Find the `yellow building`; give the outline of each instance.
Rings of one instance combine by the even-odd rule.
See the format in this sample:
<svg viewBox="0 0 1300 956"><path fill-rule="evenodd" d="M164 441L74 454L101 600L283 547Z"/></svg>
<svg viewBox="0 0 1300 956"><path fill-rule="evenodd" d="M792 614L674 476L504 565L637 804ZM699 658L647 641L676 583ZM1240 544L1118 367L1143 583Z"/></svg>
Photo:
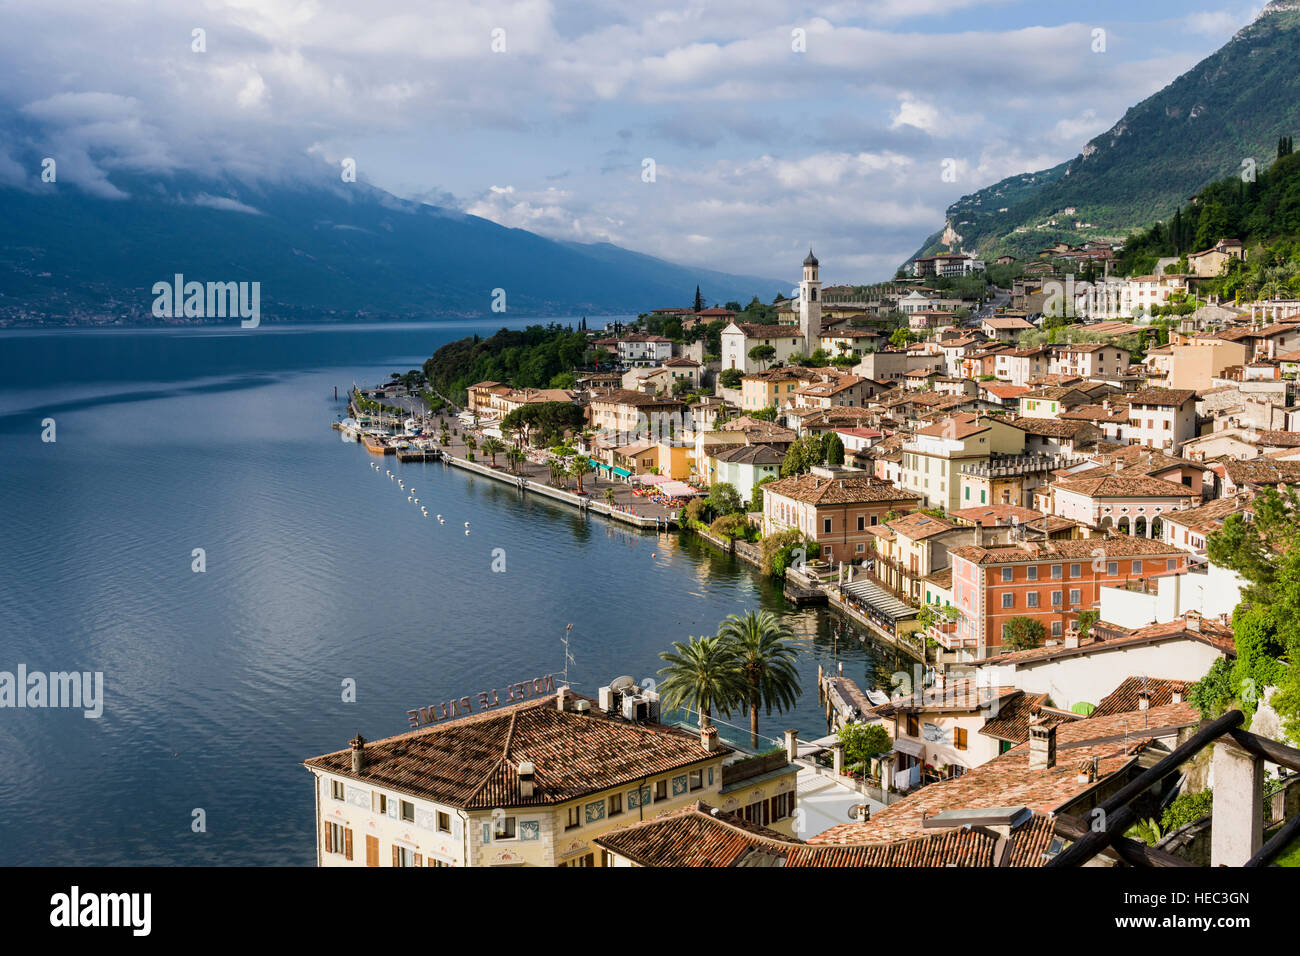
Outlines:
<svg viewBox="0 0 1300 956"><path fill-rule="evenodd" d="M794 395L798 388L815 377L807 369L797 368L780 368L748 374L742 378L742 409L746 412L758 411L770 407L781 408L793 401Z"/></svg>
<svg viewBox="0 0 1300 956"><path fill-rule="evenodd" d="M411 712L413 722L434 721L431 726L375 742L356 737L349 748L304 761L314 778L319 866L599 866L608 861L593 839L613 829L703 800L749 816L778 832L793 833L797 768L780 754L747 759L718 743L716 727L697 734L656 722L657 695L634 693L604 709L564 688L513 704L494 705L514 695L527 696L548 683L541 679ZM636 720L623 719L630 698ZM448 708L465 716L443 719Z"/></svg>

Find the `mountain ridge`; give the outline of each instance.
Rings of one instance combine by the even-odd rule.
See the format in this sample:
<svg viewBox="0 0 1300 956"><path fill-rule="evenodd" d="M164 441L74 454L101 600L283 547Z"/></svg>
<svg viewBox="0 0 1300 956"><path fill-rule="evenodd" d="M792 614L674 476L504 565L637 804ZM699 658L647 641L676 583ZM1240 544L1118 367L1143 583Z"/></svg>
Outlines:
<svg viewBox="0 0 1300 956"><path fill-rule="evenodd" d="M260 282L262 315L269 321L490 317L504 289L506 313L549 317L580 314L628 314L671 305L690 306L697 284L709 301L767 299L790 286L789 280L737 275L675 263L606 243L587 244L548 238L451 209L402 199L368 184L339 182L337 169L318 167L300 180L251 183L179 172L162 178L119 174L109 178L128 198L99 197L61 184L30 188L0 186L0 325L79 324L153 324L151 286L178 273L196 281Z"/></svg>
<svg viewBox="0 0 1300 956"><path fill-rule="evenodd" d="M991 258L1005 253L1025 257L1057 241L1079 242L1089 238L1120 238L1169 216L1199 190L1253 161L1258 169L1272 159L1277 138L1300 127L1300 77L1291 66L1300 56L1300 0L1271 0L1254 21L1241 29L1224 45L1160 90L1129 108L1110 129L1090 140L1075 157L1048 169L1009 177L960 198L947 209L944 228L929 235L914 256L965 248Z"/></svg>

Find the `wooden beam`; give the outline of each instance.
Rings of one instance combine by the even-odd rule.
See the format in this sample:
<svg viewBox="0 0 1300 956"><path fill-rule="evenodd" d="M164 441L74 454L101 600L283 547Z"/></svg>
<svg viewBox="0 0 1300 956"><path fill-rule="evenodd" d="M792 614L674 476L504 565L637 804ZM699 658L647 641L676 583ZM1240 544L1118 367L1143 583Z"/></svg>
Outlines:
<svg viewBox="0 0 1300 956"><path fill-rule="evenodd" d="M1107 847L1137 821L1137 816L1130 803L1217 739L1237 728L1244 718L1240 710L1232 710L1205 726L1166 757L1139 775L1098 806L1105 815L1105 828L1100 831L1091 830L1047 863L1048 867L1080 866Z"/></svg>
<svg viewBox="0 0 1300 956"><path fill-rule="evenodd" d="M1239 746L1253 755L1300 773L1300 750L1240 729L1230 730L1230 735Z"/></svg>
<svg viewBox="0 0 1300 956"><path fill-rule="evenodd" d="M1140 841L1121 836L1113 838L1111 846L1101 852L1107 855L1116 857L1133 866L1159 867L1195 867L1195 864L1162 850L1148 846ZM1058 814L1055 819L1056 823L1055 830L1057 834L1072 840L1079 840L1091 830L1086 822L1078 816L1067 814Z"/></svg>
<svg viewBox="0 0 1300 956"><path fill-rule="evenodd" d="M1249 868L1256 868L1268 866L1296 840L1300 838L1300 813L1287 821L1242 867Z"/></svg>

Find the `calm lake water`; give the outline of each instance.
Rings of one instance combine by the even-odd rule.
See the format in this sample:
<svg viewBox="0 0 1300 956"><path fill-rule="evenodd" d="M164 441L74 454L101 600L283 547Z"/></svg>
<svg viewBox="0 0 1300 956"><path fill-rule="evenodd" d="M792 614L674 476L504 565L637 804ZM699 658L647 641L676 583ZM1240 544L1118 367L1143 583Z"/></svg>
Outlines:
<svg viewBox="0 0 1300 956"><path fill-rule="evenodd" d="M442 466L387 462L446 525L424 518L395 485L367 466L372 457L328 428L342 410L332 391L416 367L439 345L475 332L489 336L501 321L396 326L0 333L0 671L103 671L104 715L92 720L73 710L0 709L0 864L313 864L313 795L303 758L344 747L357 731L372 739L406 731L405 710L562 670L564 625L573 623L570 681L586 695L616 675L654 676L671 641L714 631L725 615L761 607L787 614L781 594L748 568L692 539L637 532ZM800 640L805 692L794 714L762 716L760 728L771 737L794 725L807 737L826 733L814 682L818 663L845 660L845 672L873 686L895 666L891 656L838 633L834 617L812 610L788 615ZM495 547L506 548L506 573L489 570ZM357 702L342 702L341 683L356 680ZM196 547L206 551L206 572L190 569ZM56 442L40 440L46 418L55 419ZM190 827L196 807L205 811L206 833Z"/></svg>

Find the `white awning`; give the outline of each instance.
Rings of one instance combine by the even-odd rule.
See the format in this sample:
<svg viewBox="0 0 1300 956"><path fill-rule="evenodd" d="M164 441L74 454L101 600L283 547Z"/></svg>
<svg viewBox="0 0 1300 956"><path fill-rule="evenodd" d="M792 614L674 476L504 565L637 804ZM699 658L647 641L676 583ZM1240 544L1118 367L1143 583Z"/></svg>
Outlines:
<svg viewBox="0 0 1300 956"><path fill-rule="evenodd" d="M894 741L893 750L920 759L924 757L925 749L923 743L899 738Z"/></svg>

